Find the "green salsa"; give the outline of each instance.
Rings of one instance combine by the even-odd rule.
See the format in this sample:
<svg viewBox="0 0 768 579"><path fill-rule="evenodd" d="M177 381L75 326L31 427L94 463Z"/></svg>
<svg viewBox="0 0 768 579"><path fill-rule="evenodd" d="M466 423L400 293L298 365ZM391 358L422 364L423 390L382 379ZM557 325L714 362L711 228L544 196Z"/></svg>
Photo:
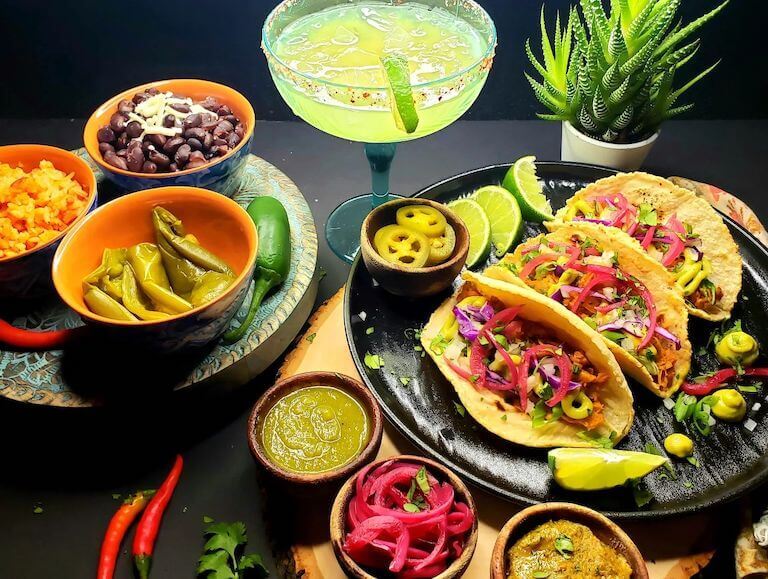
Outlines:
<svg viewBox="0 0 768 579"><path fill-rule="evenodd" d="M335 469L351 462L363 449L370 439L369 418L365 409L356 398L346 392L331 386L310 386L292 392L277 401L267 414L263 426L261 435L266 454L275 465L292 472L315 474Z"/></svg>

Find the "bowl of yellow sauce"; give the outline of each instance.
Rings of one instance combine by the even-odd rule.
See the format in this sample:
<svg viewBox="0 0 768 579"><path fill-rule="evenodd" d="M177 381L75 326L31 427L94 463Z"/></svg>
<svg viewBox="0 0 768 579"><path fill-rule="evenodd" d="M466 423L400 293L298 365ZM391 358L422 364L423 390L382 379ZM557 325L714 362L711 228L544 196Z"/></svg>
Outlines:
<svg viewBox="0 0 768 579"><path fill-rule="evenodd" d="M254 458L270 475L291 483L302 485L330 484L341 481L375 457L380 445L382 436L382 419L378 404L368 389L357 380L337 373L311 372L293 376L279 382L264 393L254 406L248 422L249 447Z"/></svg>

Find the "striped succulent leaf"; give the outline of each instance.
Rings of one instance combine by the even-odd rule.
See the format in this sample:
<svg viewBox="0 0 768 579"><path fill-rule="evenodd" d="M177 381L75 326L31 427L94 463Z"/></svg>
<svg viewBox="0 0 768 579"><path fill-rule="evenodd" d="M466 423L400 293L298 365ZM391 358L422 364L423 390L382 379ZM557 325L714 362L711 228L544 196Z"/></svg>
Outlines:
<svg viewBox="0 0 768 579"><path fill-rule="evenodd" d="M602 0L579 0L579 5L570 9L567 19L556 15L554 32L549 36L543 6L540 19L541 39L541 57L535 56L529 40L525 44L525 53L538 78L525 74L538 101L549 110L549 114L538 114L540 118L569 121L578 129L595 138L613 142L626 142L645 138L655 132L664 120L690 110L692 104L676 105L677 99L716 67L716 63L693 77L679 89L673 89L676 73L694 57L699 47L699 39L686 40L721 11L728 4L727 0L699 18L686 25L676 19L682 0L606 0L609 6L607 13Z"/></svg>

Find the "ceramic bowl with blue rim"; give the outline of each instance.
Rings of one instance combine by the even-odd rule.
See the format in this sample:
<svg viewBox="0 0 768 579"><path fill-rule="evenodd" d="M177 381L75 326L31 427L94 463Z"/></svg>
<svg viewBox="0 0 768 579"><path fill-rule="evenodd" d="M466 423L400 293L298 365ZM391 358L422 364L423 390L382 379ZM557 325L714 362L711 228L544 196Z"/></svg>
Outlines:
<svg viewBox="0 0 768 579"><path fill-rule="evenodd" d="M149 83L126 90L116 95L97 108L86 123L83 137L86 150L104 173L122 192L126 193L164 186L187 186L205 188L231 197L236 190L247 160L255 126L255 114L252 106L242 94L227 86L201 79L172 79ZM175 172L159 173L137 172L121 168L107 162L99 148L99 130L110 125L110 120L117 111L119 103L124 100L130 100L138 93L146 92L149 88L164 93L170 92L180 97L188 97L199 103L209 96L229 107L234 115L245 125L245 131L240 141L223 156L213 158L201 166Z"/></svg>
<svg viewBox="0 0 768 579"><path fill-rule="evenodd" d="M97 187L95 174L86 162L75 154L65 150L45 145L27 144L0 146L0 162L9 165L14 168L18 167L28 172L38 167L42 160L50 161L56 169L72 176L88 195L85 206L80 214L68 227L52 239L16 256L0 258L0 300L34 299L53 292L53 286L51 282L51 266L55 252L66 233L97 205Z"/></svg>
<svg viewBox="0 0 768 579"><path fill-rule="evenodd" d="M189 187L165 187L147 190L124 196L103 205L77 224L64 239L56 252L53 263L53 281L60 298L84 320L91 330L91 336L158 354L174 354L202 348L220 337L226 330L245 298L254 270L258 246L257 230L249 215L237 202L209 190ZM152 223L152 210L158 206L166 209L181 220L187 233L195 236L201 245L226 262L237 276L230 286L214 299L189 311L156 320L117 320L94 313L86 305L83 293L83 280L100 265L104 248L130 247L139 243L155 241L155 233Z"/></svg>

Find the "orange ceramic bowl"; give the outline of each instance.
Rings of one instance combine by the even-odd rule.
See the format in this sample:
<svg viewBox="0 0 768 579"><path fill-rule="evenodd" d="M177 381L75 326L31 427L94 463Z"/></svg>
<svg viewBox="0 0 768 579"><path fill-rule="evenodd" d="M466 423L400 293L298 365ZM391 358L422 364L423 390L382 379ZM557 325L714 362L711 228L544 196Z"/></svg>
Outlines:
<svg viewBox="0 0 768 579"><path fill-rule="evenodd" d="M107 339L123 342L158 353L171 353L204 346L222 335L245 298L254 269L258 246L257 230L247 212L234 201L211 191L190 187L165 187L138 192L109 202L89 215L74 227L61 243L53 259L53 281L61 299ZM126 247L143 242L155 242L151 216L152 209L157 206L166 208L183 221L186 230L197 237L201 245L226 261L238 275L232 285L218 298L188 312L159 320L129 322L105 318L90 311L84 303L82 283L84 278L100 265L104 248Z"/></svg>
<svg viewBox="0 0 768 579"><path fill-rule="evenodd" d="M152 82L128 89L113 97L97 108L86 123L83 137L86 150L110 180L116 184L118 188L126 192L132 192L157 187L179 185L200 187L213 190L231 197L236 190L241 175L247 161L256 120L253 108L249 102L242 94L231 88L214 82L197 79L172 79ZM116 112L118 103L124 99L131 99L133 95L151 88L155 88L163 92L171 92L198 100L210 96L229 106L235 115L245 124L246 130L242 140L235 148L226 155L200 167L172 173L152 174L133 172L115 167L105 162L98 148L97 132L102 127L109 124L110 117Z"/></svg>
<svg viewBox="0 0 768 579"><path fill-rule="evenodd" d="M0 258L0 299L34 298L53 291L50 275L51 265L55 251L64 235L90 211L95 207L97 199L97 187L95 175L86 161L71 152L58 148L45 145L28 144L0 146L0 162L29 171L38 167L41 160L48 160L58 169L66 173L72 173L74 178L89 195L86 205L81 214L70 226L53 239L17 256Z"/></svg>

